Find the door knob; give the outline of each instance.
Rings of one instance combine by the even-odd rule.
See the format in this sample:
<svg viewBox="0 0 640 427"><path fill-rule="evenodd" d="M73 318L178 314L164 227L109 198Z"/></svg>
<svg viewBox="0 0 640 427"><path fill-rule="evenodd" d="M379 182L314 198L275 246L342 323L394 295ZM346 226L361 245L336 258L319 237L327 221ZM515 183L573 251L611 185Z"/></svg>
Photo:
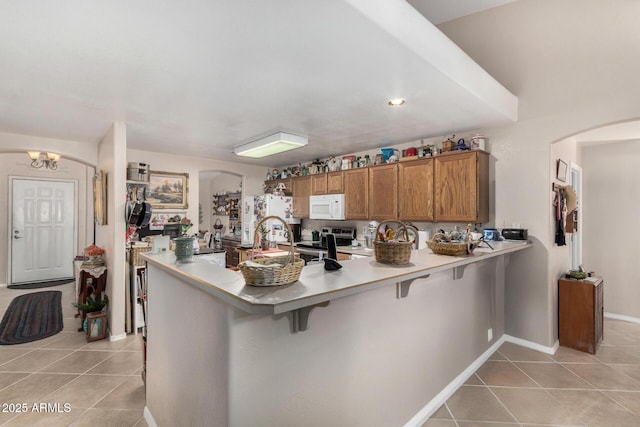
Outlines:
<svg viewBox="0 0 640 427"><path fill-rule="evenodd" d="M15 230L17 231L14 231L14 239L20 239L24 237L19 235L19 231Z"/></svg>

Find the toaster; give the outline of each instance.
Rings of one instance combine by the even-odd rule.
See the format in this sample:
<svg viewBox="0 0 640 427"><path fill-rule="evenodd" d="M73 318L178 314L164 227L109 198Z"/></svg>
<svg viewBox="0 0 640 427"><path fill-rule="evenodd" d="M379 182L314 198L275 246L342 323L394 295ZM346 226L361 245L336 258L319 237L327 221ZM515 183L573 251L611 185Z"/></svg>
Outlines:
<svg viewBox="0 0 640 427"><path fill-rule="evenodd" d="M515 228L506 228L502 230L502 236L504 239L511 240L527 240L528 236L528 232L527 229Z"/></svg>

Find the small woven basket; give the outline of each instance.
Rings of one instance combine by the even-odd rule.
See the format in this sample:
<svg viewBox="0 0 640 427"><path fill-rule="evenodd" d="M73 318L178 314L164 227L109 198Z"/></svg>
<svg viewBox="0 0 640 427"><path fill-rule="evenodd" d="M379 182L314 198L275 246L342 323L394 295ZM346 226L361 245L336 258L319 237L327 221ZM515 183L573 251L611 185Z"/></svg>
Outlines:
<svg viewBox="0 0 640 427"><path fill-rule="evenodd" d="M380 223L377 228L374 243L374 253L377 262L385 264L400 265L409 263L413 241L409 241L407 228L403 223L393 220L387 220ZM388 242L384 242L379 240L380 227L386 223L396 223L402 225L404 237L406 241Z"/></svg>
<svg viewBox="0 0 640 427"><path fill-rule="evenodd" d="M287 230L290 241L290 247L288 256L251 259L252 262L264 265L277 264L281 265L277 267L259 267L246 265L246 261L239 264L238 268L244 277L246 284L253 286L277 286L289 284L297 281L305 264L305 260L294 257L294 245L292 239L293 233L288 223L278 216L267 216L260 221L257 225L254 234L256 237L260 234L257 231L265 220L276 219L283 223ZM254 238L254 250L259 250L257 245Z"/></svg>
<svg viewBox="0 0 640 427"><path fill-rule="evenodd" d="M144 261L139 254L151 251L152 247L150 246L130 246L130 264L133 266L145 266Z"/></svg>
<svg viewBox="0 0 640 427"><path fill-rule="evenodd" d="M469 244L466 242L451 242L445 234L441 233L438 233L433 236L432 240L429 240L426 242L428 246L434 254L447 255L451 255L451 256L467 254L469 249ZM436 239L444 239L448 241L442 242L436 241Z"/></svg>

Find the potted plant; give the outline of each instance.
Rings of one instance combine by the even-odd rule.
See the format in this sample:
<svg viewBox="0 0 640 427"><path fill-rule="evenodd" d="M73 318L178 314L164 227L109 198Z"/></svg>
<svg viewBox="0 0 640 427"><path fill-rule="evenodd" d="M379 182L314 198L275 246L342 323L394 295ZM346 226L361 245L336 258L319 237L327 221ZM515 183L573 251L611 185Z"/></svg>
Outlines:
<svg viewBox="0 0 640 427"><path fill-rule="evenodd" d="M261 237L260 243L261 245L261 249L265 251L270 249L269 248L268 231L267 227L264 224L260 224L260 228L259 226L258 231L260 233Z"/></svg>
<svg viewBox="0 0 640 427"><path fill-rule="evenodd" d="M94 297L88 296L85 303L74 303L74 306L83 312L83 330L85 331L87 341L93 341L106 338L106 324L107 322L105 310L109 302L108 296L105 294Z"/></svg>

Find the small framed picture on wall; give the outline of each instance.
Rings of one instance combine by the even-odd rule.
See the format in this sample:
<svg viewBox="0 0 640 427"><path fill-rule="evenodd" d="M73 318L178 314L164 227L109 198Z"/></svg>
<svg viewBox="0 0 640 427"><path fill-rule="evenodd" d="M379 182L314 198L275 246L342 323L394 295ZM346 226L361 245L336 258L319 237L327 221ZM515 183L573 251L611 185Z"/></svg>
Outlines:
<svg viewBox="0 0 640 427"><path fill-rule="evenodd" d="M564 182L566 182L567 177L567 173L568 167L567 163L560 159L558 159L557 162L557 180Z"/></svg>

